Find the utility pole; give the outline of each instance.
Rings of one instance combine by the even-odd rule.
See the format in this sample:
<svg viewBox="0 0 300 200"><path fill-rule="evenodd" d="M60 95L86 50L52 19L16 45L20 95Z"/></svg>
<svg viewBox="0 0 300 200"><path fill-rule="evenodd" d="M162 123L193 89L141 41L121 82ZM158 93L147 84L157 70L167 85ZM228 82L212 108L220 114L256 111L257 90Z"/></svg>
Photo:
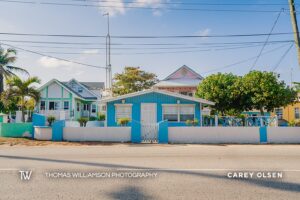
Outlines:
<svg viewBox="0 0 300 200"><path fill-rule="evenodd" d="M291 79L291 83L290 87L294 86L293 85L293 68L291 68L291 75L290 73Z"/></svg>
<svg viewBox="0 0 300 200"><path fill-rule="evenodd" d="M106 89L108 93L108 96L112 96L112 77L111 60L111 45L110 28L109 13L107 13L102 16L107 16L107 28L106 45Z"/></svg>
<svg viewBox="0 0 300 200"><path fill-rule="evenodd" d="M300 45L299 32L298 28L297 19L296 13L294 0L289 0L289 4L291 20L292 25L294 34L294 38L298 54L298 63L300 67Z"/></svg>

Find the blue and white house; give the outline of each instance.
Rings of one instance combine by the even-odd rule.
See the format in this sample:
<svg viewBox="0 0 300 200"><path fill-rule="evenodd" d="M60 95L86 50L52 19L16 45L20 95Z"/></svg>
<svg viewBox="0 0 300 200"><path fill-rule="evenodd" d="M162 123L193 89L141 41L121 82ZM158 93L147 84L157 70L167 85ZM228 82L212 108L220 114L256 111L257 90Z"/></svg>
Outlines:
<svg viewBox="0 0 300 200"><path fill-rule="evenodd" d="M201 122L201 110L204 105L214 105L213 102L203 99L189 96L167 91L165 90L151 89L147 90L129 94L101 100L101 103L106 105L106 116L107 116L105 124L109 127L118 126L117 121L121 118L129 118L131 122L141 126L141 134L143 139L151 135L149 139L157 139L152 137L157 137L157 124L164 121L168 121L168 126L186 126L186 120L193 120L196 118Z"/></svg>
<svg viewBox="0 0 300 200"><path fill-rule="evenodd" d="M51 80L39 88L39 90L41 93L41 98L37 105L36 112L47 116L51 115L56 117L56 119L64 119L68 120L71 119L75 120L81 117L96 117L100 109L99 106L99 102L102 97L102 93L104 89L104 82L80 82L75 79L65 82L60 81L56 79Z"/></svg>

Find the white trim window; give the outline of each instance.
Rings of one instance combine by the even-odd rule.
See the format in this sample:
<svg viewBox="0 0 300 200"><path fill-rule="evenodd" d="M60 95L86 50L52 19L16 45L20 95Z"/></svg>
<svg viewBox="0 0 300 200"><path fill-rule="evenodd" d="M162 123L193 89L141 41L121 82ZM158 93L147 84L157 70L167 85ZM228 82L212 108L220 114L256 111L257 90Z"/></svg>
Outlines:
<svg viewBox="0 0 300 200"><path fill-rule="evenodd" d="M163 120L168 120L170 122L177 122L178 120L178 105L176 104L172 105L164 105L163 108Z"/></svg>
<svg viewBox="0 0 300 200"><path fill-rule="evenodd" d="M180 122L186 122L188 120L194 120L195 116L195 109L194 105L180 105Z"/></svg>
<svg viewBox="0 0 300 200"><path fill-rule="evenodd" d="M91 107L91 111L92 113L96 113L97 109L97 105L96 104L92 104Z"/></svg>
<svg viewBox="0 0 300 200"><path fill-rule="evenodd" d="M283 109L281 108L276 108L275 111L276 116L277 114L278 119L283 119Z"/></svg>
<svg viewBox="0 0 300 200"><path fill-rule="evenodd" d="M118 119L125 118L129 118L131 121L132 115L132 105L130 104L115 104L115 120L118 121Z"/></svg>
<svg viewBox="0 0 300 200"><path fill-rule="evenodd" d="M40 110L46 110L46 102L44 101L40 101Z"/></svg>
<svg viewBox="0 0 300 200"><path fill-rule="evenodd" d="M60 102L58 101L49 101L49 108L48 106L49 110L59 110L60 108Z"/></svg>
<svg viewBox="0 0 300 200"><path fill-rule="evenodd" d="M300 119L300 109L297 107L298 108L294 108L295 115L295 119Z"/></svg>
<svg viewBox="0 0 300 200"><path fill-rule="evenodd" d="M63 106L64 104L64 110L69 110L69 105L70 105L69 101L64 101L63 104L64 102Z"/></svg>
<svg viewBox="0 0 300 200"><path fill-rule="evenodd" d="M163 107L163 120L167 120L170 122L184 122L187 120L193 120L195 117L195 105L193 104L164 104Z"/></svg>

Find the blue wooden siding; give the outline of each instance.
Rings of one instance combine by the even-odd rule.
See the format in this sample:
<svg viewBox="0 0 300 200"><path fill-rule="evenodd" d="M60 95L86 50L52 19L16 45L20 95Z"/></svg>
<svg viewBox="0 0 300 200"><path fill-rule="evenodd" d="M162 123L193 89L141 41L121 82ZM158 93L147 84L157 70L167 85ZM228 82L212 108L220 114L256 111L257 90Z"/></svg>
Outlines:
<svg viewBox="0 0 300 200"><path fill-rule="evenodd" d="M163 120L162 117L162 104L177 104L177 100L180 100L180 104L195 104L195 118L200 119L200 103L175 97L162 94L154 92L150 93L137 96L124 99L125 100L125 104L132 104L132 120L137 121L135 122L140 122L141 118L141 103L156 103L157 105L157 122L161 122ZM119 100L115 101L109 102L107 104L107 126L117 126L117 123L115 119L115 104L121 104L123 100ZM185 122L168 122L169 126L186 126Z"/></svg>

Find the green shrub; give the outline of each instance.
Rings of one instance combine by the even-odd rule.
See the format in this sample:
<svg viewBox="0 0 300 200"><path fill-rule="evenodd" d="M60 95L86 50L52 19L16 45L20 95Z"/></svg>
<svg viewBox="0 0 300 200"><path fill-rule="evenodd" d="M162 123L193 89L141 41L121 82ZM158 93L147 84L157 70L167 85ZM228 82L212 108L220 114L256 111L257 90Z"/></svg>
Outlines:
<svg viewBox="0 0 300 200"><path fill-rule="evenodd" d="M105 121L106 116L105 118L105 114L102 113L98 113L98 120L101 121Z"/></svg>
<svg viewBox="0 0 300 200"><path fill-rule="evenodd" d="M120 126L127 126L127 125L130 121L130 119L128 118L120 118L119 120L118 118L117 124Z"/></svg>
<svg viewBox="0 0 300 200"><path fill-rule="evenodd" d="M88 121L88 118L82 117L77 120L80 124L81 127L85 127Z"/></svg>
<svg viewBox="0 0 300 200"><path fill-rule="evenodd" d="M196 118L193 120L186 120L185 124L186 122L186 125L191 126L197 126L199 124L199 120Z"/></svg>
<svg viewBox="0 0 300 200"><path fill-rule="evenodd" d="M289 122L288 125L294 127L296 124L297 123L293 120Z"/></svg>
<svg viewBox="0 0 300 200"><path fill-rule="evenodd" d="M91 116L90 118L89 116L89 121L97 121L99 119L97 117Z"/></svg>
<svg viewBox="0 0 300 200"><path fill-rule="evenodd" d="M55 116L51 116L51 115L47 117L47 121L49 126L52 126L52 123L56 120Z"/></svg>

